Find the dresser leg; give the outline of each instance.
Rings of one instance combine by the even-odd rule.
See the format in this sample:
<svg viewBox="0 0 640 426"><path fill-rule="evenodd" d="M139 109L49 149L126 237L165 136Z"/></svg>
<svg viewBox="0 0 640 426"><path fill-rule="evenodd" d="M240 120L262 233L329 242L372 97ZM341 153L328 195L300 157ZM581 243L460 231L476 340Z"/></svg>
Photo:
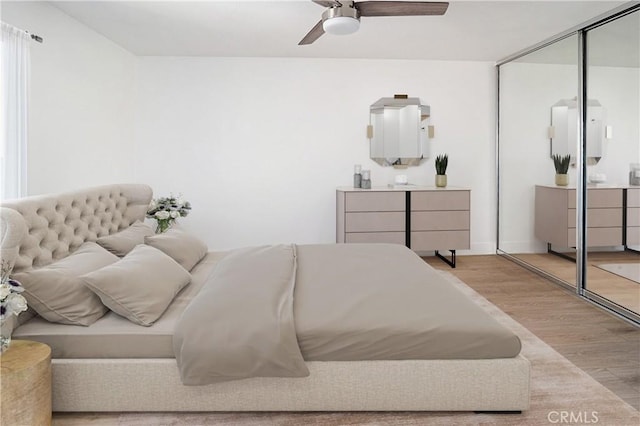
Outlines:
<svg viewBox="0 0 640 426"><path fill-rule="evenodd" d="M435 256L437 257L446 263L452 268L456 268L456 250L449 250L451 254L451 259L447 259L447 258L440 254L438 250L435 250Z"/></svg>
<svg viewBox="0 0 640 426"><path fill-rule="evenodd" d="M554 251L552 247L551 243L547 243L547 252L554 255L573 262L574 262L575 264L576 260L575 258L560 252Z"/></svg>

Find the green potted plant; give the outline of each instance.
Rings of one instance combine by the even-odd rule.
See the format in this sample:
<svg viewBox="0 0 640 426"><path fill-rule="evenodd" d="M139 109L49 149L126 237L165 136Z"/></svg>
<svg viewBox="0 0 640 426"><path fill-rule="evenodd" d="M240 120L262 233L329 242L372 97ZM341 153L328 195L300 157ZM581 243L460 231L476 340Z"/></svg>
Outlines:
<svg viewBox="0 0 640 426"><path fill-rule="evenodd" d="M568 171L570 163L570 155L564 155L564 156L555 153L552 157L554 165L556 171L555 180L555 184L558 186L567 186L569 182Z"/></svg>
<svg viewBox="0 0 640 426"><path fill-rule="evenodd" d="M448 154L443 154L437 156L435 160L436 176L435 181L436 187L441 187L443 188L447 186L447 178L446 171L448 164Z"/></svg>

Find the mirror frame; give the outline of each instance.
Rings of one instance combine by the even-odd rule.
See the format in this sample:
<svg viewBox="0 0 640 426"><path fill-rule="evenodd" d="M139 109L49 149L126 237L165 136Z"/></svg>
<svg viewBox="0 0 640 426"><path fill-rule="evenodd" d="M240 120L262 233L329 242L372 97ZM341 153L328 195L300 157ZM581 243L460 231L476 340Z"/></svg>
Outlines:
<svg viewBox="0 0 640 426"><path fill-rule="evenodd" d="M368 136L370 143L370 159L382 166L390 166L399 167L418 166L424 159L429 158L428 133L426 120L430 118L430 106L422 104L419 98L402 95L396 95L392 97L381 98L370 106L370 116ZM416 106L415 119L402 126L399 122L390 122L392 113L412 106ZM403 145L405 150L405 154L415 148L416 155L402 155ZM378 120L382 115L382 121ZM412 114L410 110L409 119ZM391 133L387 130L391 128Z"/></svg>

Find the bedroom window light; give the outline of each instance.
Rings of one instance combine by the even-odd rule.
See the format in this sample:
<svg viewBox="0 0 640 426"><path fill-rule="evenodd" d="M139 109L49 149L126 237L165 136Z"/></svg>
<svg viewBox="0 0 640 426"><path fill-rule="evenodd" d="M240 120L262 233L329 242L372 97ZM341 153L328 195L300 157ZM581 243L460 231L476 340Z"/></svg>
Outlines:
<svg viewBox="0 0 640 426"><path fill-rule="evenodd" d="M2 22L1 27L0 56L0 79L2 84L0 110L1 147L0 156L1 183L0 188L0 199L18 198L26 195L26 174L27 134L29 70L30 63L29 52L30 34L24 31Z"/></svg>

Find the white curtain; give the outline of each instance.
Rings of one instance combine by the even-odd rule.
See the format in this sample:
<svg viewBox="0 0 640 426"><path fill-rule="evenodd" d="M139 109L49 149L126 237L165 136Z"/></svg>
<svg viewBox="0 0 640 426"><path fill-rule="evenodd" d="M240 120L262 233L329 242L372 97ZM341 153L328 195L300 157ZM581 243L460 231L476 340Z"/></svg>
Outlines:
<svg viewBox="0 0 640 426"><path fill-rule="evenodd" d="M27 165L26 159L27 151L27 131L29 71L29 50L30 38L29 33L1 22L0 67L1 90L0 117L0 123L2 148L1 153L1 172L0 199L18 198L26 195Z"/></svg>

